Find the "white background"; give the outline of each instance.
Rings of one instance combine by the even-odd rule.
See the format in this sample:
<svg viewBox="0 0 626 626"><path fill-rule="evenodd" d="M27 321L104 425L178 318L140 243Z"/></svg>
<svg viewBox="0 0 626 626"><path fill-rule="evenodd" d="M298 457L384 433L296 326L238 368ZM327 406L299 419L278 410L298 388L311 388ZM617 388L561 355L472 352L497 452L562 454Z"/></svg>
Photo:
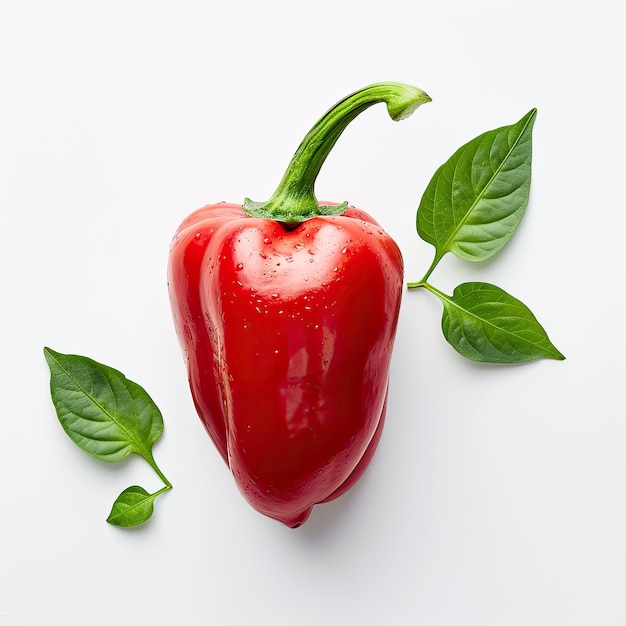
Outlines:
<svg viewBox="0 0 626 626"><path fill-rule="evenodd" d="M242 2L40 1L4 2L0 11L1 403L0 626L147 624L284 625L553 626L626 625L626 416L624 412L624 145L623 30L617 2L389 1ZM432 283L447 292L468 279L496 283L532 308L566 359L509 367L476 365L458 356L441 338L439 301L424 291L404 293L392 370L388 422L378 453L363 480L345 498L317 508L305 526L293 531L259 515L245 503L194 413L169 309L165 274L169 242L180 220L207 202L268 198L301 138L324 110L355 89L384 79L412 82L434 98L401 124L391 122L381 104L367 111L348 128L325 165L316 187L320 199L352 202L377 218L398 242L405 256L407 281L420 279L433 252L414 232L415 210L431 174L457 147L484 131L516 121L536 106L532 195L524 221L506 248L486 264L469 264L447 256L432 276ZM43 346L89 356L117 368L149 390L165 416L165 434L155 447L155 458L175 487L158 500L152 521L131 531L104 523L116 494L133 483L155 491L161 483L141 458L110 465L96 461L74 446L62 431L50 402Z"/></svg>

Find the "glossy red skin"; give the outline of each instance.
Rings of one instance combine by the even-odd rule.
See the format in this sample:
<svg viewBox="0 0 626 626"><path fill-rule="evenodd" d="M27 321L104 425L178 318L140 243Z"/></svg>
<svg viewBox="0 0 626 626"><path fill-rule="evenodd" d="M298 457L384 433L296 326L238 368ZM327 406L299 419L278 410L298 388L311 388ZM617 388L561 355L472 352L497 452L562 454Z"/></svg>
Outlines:
<svg viewBox="0 0 626 626"><path fill-rule="evenodd" d="M349 489L367 468L379 441L384 420L389 368L402 293L403 261L397 245L368 214L351 207L341 216L311 218L290 231L278 222L246 216L241 206L223 203L199 208L181 224L172 243L169 268L169 289L175 325L187 363L190 385L196 409L215 445L231 469L241 493L256 510L293 528L302 524L310 515L313 505L334 499Z"/></svg>

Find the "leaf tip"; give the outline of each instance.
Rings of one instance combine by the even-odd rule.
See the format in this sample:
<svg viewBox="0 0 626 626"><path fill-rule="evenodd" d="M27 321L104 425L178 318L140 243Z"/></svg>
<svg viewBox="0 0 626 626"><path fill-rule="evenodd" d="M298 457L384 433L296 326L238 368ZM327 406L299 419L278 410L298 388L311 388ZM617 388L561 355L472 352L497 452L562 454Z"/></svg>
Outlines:
<svg viewBox="0 0 626 626"><path fill-rule="evenodd" d="M537 116L538 110L536 107L533 107L522 119L521 121L528 125L530 124L531 130L534 125Z"/></svg>
<svg viewBox="0 0 626 626"><path fill-rule="evenodd" d="M559 351L557 347L548 339L549 345L549 352L545 354L544 358L552 359L553 360L562 361L566 360L565 355Z"/></svg>
<svg viewBox="0 0 626 626"><path fill-rule="evenodd" d="M50 368L56 360L59 355L59 353L46 346L44 346L43 350L43 354L46 361Z"/></svg>

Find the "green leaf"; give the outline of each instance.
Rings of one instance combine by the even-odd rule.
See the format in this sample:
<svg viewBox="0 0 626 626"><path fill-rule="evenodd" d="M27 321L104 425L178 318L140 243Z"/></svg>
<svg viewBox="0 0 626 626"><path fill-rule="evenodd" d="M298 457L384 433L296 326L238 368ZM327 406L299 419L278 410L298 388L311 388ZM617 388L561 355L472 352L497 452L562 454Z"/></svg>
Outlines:
<svg viewBox="0 0 626 626"><path fill-rule="evenodd" d="M448 252L470 261L484 260L500 250L512 235L522 218L528 203L531 177L532 143L532 132L537 110L533 109L515 124L486 132L464 145L445 163L437 170L423 194L417 214L417 230L420 237L435 246L436 254L433 266Z"/></svg>
<svg viewBox="0 0 626 626"><path fill-rule="evenodd" d="M60 423L73 442L85 451L100 460L111 462L119 461L134 452L142 456L157 470L151 452L153 445L163 432L163 421L160 411L143 388L125 377L121 372L84 356L61 354L49 348L44 348L44 354L50 370L50 387L52 399Z"/></svg>
<svg viewBox="0 0 626 626"><path fill-rule="evenodd" d="M114 504L107 521L112 524L125 527L138 525L149 519L153 512L153 502L157 496L173 487L158 467L152 455L152 447L163 432L163 421L160 411L143 388L125 377L121 372L84 356L63 354L46 347L44 354L50 370L50 388L52 399L59 421L70 438L83 450L98 459L109 462L120 461L133 452L143 456L166 485L154 494L150 494L141 487L133 486L122 492Z"/></svg>
<svg viewBox="0 0 626 626"><path fill-rule="evenodd" d="M445 338L461 355L476 361L498 363L520 363L545 358L561 360L565 358L550 341L545 331L530 310L520 301L496 286L480 282L472 282L458 285L451 298L428 285L429 290L433 291L442 301L444 308L442 327Z"/></svg>
<svg viewBox="0 0 626 626"><path fill-rule="evenodd" d="M154 507L154 500L160 493L150 494L140 486L131 486L125 490L118 496L106 521L111 524L122 527L132 527L143 523L151 517Z"/></svg>

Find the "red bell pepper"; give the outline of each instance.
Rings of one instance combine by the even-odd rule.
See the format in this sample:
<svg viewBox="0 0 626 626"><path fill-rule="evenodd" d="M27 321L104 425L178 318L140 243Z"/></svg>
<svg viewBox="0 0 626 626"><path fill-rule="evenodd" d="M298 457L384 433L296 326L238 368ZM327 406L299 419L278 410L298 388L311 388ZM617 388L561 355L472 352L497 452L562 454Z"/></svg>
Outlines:
<svg viewBox="0 0 626 626"><path fill-rule="evenodd" d="M172 243L169 266L169 289L175 325L187 364L190 385L197 412L244 496L256 510L293 528L305 522L315 504L334 499L351 487L364 472L377 446L384 421L390 363L402 293L403 265L400 249L371 216L345 204L318 204L314 194L314 181L331 148L351 120L374 103L385 102L392 120L401 120L430 99L422 90L399 83L379 83L362 89L344 99L318 121L300 145L273 197L266 203L245 202L243 206L223 203L201 207L181 223Z"/></svg>

